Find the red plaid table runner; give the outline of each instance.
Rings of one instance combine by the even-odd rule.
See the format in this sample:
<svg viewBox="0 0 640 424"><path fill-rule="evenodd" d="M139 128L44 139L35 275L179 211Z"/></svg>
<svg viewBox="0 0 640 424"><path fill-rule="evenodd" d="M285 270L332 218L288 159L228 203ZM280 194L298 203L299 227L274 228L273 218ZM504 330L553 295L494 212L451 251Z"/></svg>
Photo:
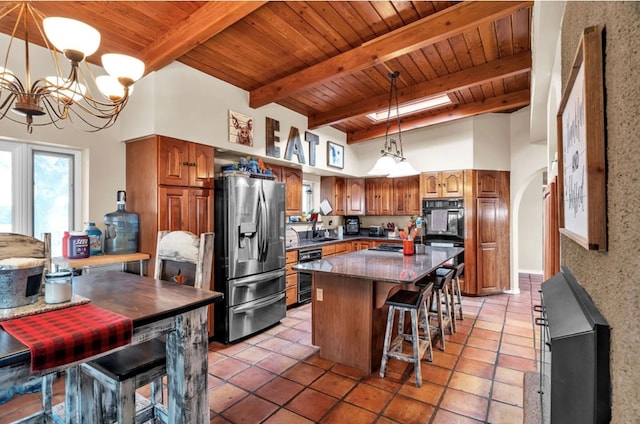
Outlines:
<svg viewBox="0 0 640 424"><path fill-rule="evenodd" d="M0 322L6 331L24 344L29 347L31 354L31 371L43 370L74 362L130 343L133 327L132 320L124 316L98 307L92 304L86 304Z"/></svg>

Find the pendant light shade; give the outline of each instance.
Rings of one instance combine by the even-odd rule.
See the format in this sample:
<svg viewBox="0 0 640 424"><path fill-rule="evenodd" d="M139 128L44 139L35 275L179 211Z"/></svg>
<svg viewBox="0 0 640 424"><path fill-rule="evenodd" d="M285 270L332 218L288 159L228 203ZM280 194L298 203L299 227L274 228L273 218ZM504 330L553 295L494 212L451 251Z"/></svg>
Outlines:
<svg viewBox="0 0 640 424"><path fill-rule="evenodd" d="M144 63L139 59L129 56L121 54L115 54L106 54L102 56L102 63L104 68L108 74L116 78L124 85L130 85L141 78L144 73L145 67Z"/></svg>
<svg viewBox="0 0 640 424"><path fill-rule="evenodd" d="M394 168L388 176L390 178L403 177L415 175L419 174L419 171L417 170L405 159L397 163Z"/></svg>
<svg viewBox="0 0 640 424"><path fill-rule="evenodd" d="M101 39L100 33L91 26L79 21L72 19L60 17L48 17L43 20L43 27L46 35L50 42L60 51L64 53L68 57L67 52L81 52L82 58L78 62L91 55L98 49Z"/></svg>
<svg viewBox="0 0 640 424"><path fill-rule="evenodd" d="M381 156L376 162L373 167L368 173L368 175L386 176L390 178L415 175L419 173L406 159L403 154L402 139L398 98L397 84L396 80L400 73L396 71L388 74L391 83L390 85L388 111L386 124L385 141L384 147L381 151ZM398 133L397 134L398 141L389 136L390 127L392 116L392 106L395 98L395 115L397 122Z"/></svg>
<svg viewBox="0 0 640 424"><path fill-rule="evenodd" d="M376 162L373 167L368 173L368 175L377 176L386 176L390 174L392 170L396 168L396 162L393 158L389 156L383 155Z"/></svg>

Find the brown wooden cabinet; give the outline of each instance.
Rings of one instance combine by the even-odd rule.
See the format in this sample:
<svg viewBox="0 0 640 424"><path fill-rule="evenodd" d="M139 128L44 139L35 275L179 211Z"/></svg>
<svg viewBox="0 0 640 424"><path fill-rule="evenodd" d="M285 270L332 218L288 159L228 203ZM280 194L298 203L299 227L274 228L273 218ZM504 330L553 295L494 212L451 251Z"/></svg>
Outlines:
<svg viewBox="0 0 640 424"><path fill-rule="evenodd" d="M365 215L365 182L364 178L348 178L346 181L346 191L345 214L348 215Z"/></svg>
<svg viewBox="0 0 640 424"><path fill-rule="evenodd" d="M368 249L373 246L375 242L370 240L354 240L350 242L351 244L351 251L356 252L354 251L364 250Z"/></svg>
<svg viewBox="0 0 640 424"><path fill-rule="evenodd" d="M393 179L384 177L386 178L369 178L365 179L365 211L366 215L394 215L393 204Z"/></svg>
<svg viewBox="0 0 640 424"><path fill-rule="evenodd" d="M298 263L298 252L295 250L291 250L286 252L286 305L289 306L297 303L298 289L298 273L291 268Z"/></svg>
<svg viewBox="0 0 640 424"><path fill-rule="evenodd" d="M208 146L163 136L159 143L158 184L163 185L199 187L213 187L213 165L214 158L212 146Z"/></svg>
<svg viewBox="0 0 640 424"><path fill-rule="evenodd" d="M554 275L559 272L560 268L559 251L559 240L558 207L557 182L557 177L554 177L548 184L544 192L544 272L543 279L546 280L550 278Z"/></svg>
<svg viewBox="0 0 640 424"><path fill-rule="evenodd" d="M409 177L394 178L393 197L394 215L421 215L420 181L420 176L411 176Z"/></svg>
<svg viewBox="0 0 640 424"><path fill-rule="evenodd" d="M464 193L464 171L460 170L453 171L444 171L425 173L420 174L420 194L421 198L462 198Z"/></svg>
<svg viewBox="0 0 640 424"><path fill-rule="evenodd" d="M276 181L286 183L285 216L298 216L302 215L302 195L303 175L302 170L279 165L270 164L266 165L271 169Z"/></svg>
<svg viewBox="0 0 640 424"><path fill-rule="evenodd" d="M158 230L185 230L197 234L214 231L213 222L214 147L158 135L153 135L126 142L126 175L127 209L138 214L140 222L139 235L139 251L151 254L151 258L145 266L144 275L152 275ZM213 335L213 316L211 312L209 331ZM213 281L206 288L213 289Z"/></svg>
<svg viewBox="0 0 640 424"><path fill-rule="evenodd" d="M328 200L333 210L330 215L345 216L346 198L346 194L345 179L342 177L330 176L328 177L321 177L321 201L325 199Z"/></svg>
<svg viewBox="0 0 640 424"><path fill-rule="evenodd" d="M479 170L466 170L465 177L467 184L465 188L465 251L464 256L465 266L463 288L463 293L471 295L482 295L499 293L510 288L510 262L509 183L509 172L505 171ZM494 192L494 197L488 194Z"/></svg>
<svg viewBox="0 0 640 424"><path fill-rule="evenodd" d="M476 176L477 188L477 197L485 197L494 198L503 196L509 192L508 179L504 180L504 171L484 170L476 170L477 178Z"/></svg>
<svg viewBox="0 0 640 424"><path fill-rule="evenodd" d="M282 167L282 180L286 185L286 197L285 216L297 216L302 215L302 195L303 175L302 170L288 167Z"/></svg>

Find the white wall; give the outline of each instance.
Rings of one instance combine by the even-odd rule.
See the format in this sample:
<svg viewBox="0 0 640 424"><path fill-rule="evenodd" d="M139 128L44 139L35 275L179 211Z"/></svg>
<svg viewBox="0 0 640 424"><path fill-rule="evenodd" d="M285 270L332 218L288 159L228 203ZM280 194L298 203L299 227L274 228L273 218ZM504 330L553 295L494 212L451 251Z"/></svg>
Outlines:
<svg viewBox="0 0 640 424"><path fill-rule="evenodd" d="M528 184L525 188L518 206L518 216L514 218L518 226L515 230L518 237L518 251L517 264L519 272L528 273L537 273L539 274L543 272L543 243L544 211L542 199L543 176L541 172L535 174Z"/></svg>
<svg viewBox="0 0 640 424"><path fill-rule="evenodd" d="M474 122L472 118L433 126L422 129L403 132L402 137L404 155L415 168L420 171L432 171L473 168L473 153L474 149L473 128ZM384 136L373 140L352 145L352 152L359 158L359 170L358 175L365 176L372 167L380 155L380 151L384 146Z"/></svg>
<svg viewBox="0 0 640 424"><path fill-rule="evenodd" d="M479 169L502 170L510 170L510 115L506 114L488 114L479 116L473 118L473 134L474 146L473 169Z"/></svg>

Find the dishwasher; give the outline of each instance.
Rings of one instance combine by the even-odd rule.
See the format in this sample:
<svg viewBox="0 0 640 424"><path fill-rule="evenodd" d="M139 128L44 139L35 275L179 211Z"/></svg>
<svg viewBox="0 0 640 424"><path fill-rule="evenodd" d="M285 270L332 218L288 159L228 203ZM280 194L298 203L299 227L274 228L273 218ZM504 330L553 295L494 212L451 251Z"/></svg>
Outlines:
<svg viewBox="0 0 640 424"><path fill-rule="evenodd" d="M307 303L311 301L312 282L312 274L308 272L300 271L298 273L298 304ZM312 249L298 250L298 263L303 263L321 259L322 257L322 248L312 248Z"/></svg>

